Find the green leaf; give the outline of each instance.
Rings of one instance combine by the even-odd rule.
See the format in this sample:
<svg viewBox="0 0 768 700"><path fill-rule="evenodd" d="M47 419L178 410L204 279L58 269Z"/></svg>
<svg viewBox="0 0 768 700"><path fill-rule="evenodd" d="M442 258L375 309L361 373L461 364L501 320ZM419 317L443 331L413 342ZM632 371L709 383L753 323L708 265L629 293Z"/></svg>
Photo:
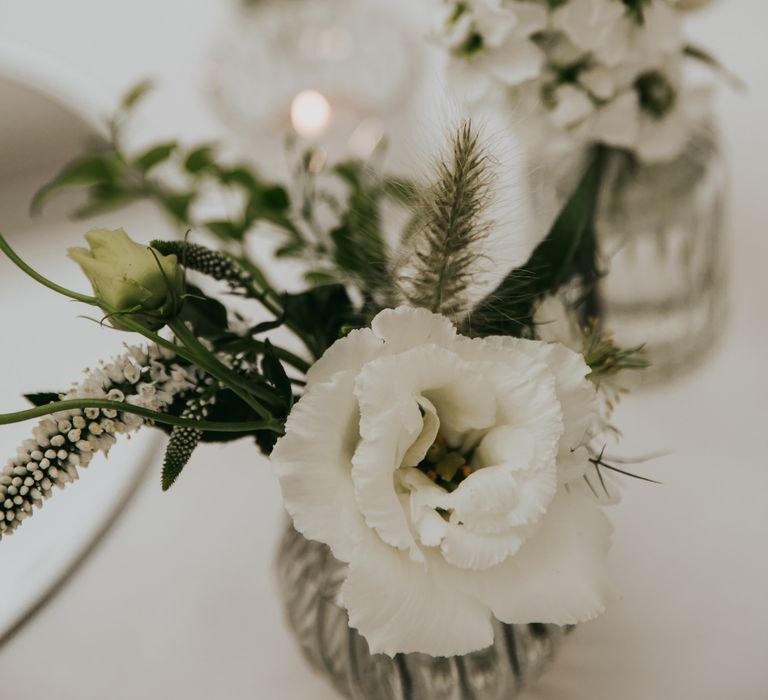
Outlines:
<svg viewBox="0 0 768 700"><path fill-rule="evenodd" d="M177 148L177 142L168 142L153 146L136 158L134 162L135 167L144 173L146 173L156 166L165 161L172 155Z"/></svg>
<svg viewBox="0 0 768 700"><path fill-rule="evenodd" d="M214 163L215 148L210 145L205 145L192 150L187 156L184 162L184 167L186 171L192 174L197 174L209 167Z"/></svg>
<svg viewBox="0 0 768 700"><path fill-rule="evenodd" d="M122 207L140 199L142 195L134 191L122 189L110 183L106 183L102 185L97 185L90 189L88 202L74 211L72 217L78 220L87 219Z"/></svg>
<svg viewBox="0 0 768 700"><path fill-rule="evenodd" d="M48 392L39 392L35 393L23 394L24 398L36 407L45 405L49 403L59 401L61 397L60 393Z"/></svg>
<svg viewBox="0 0 768 700"><path fill-rule="evenodd" d="M228 326L227 310L225 306L218 301L207 296L198 287L187 283L187 295L179 316L181 320L191 322L194 333L199 337L214 339L219 337L226 333Z"/></svg>
<svg viewBox="0 0 768 700"><path fill-rule="evenodd" d="M290 200L287 192L285 188L281 186L272 186L263 190L261 198L264 207L277 211L284 211L288 209L290 205Z"/></svg>
<svg viewBox="0 0 768 700"><path fill-rule="evenodd" d="M333 270L329 270L315 269L317 270L312 270L305 273L304 278L309 285L316 286L320 286L338 283L338 275Z"/></svg>
<svg viewBox="0 0 768 700"><path fill-rule="evenodd" d="M301 253L305 251L307 247L306 243L303 241L291 241L277 248L274 253L274 256L279 259L281 258L300 257Z"/></svg>
<svg viewBox="0 0 768 700"><path fill-rule="evenodd" d="M120 107L122 111L131 111L154 87L154 82L148 79L140 82L133 87L126 93L121 102Z"/></svg>
<svg viewBox="0 0 768 700"><path fill-rule="evenodd" d="M256 177L246 166L238 166L233 168L218 168L218 175L221 182L228 185L238 185L250 191L261 188Z"/></svg>
<svg viewBox="0 0 768 700"><path fill-rule="evenodd" d="M262 357L261 370L265 377L275 388L278 394L285 404L287 410L290 410L293 399L291 384L285 370L276 355L270 340L266 338L263 359Z"/></svg>
<svg viewBox="0 0 768 700"><path fill-rule="evenodd" d="M189 209L197 195L193 192L187 193L163 193L158 195L159 200L168 213L169 213L182 224L189 224Z"/></svg>
<svg viewBox="0 0 768 700"><path fill-rule="evenodd" d="M262 334L276 329L282 326L286 320L282 317L274 320L262 322L250 328L248 333L250 336Z"/></svg>
<svg viewBox="0 0 768 700"><path fill-rule="evenodd" d="M383 192L380 181L371 178L368 168L360 161L350 161L336 166L333 171L350 186L345 212L338 227L330 233L335 246L333 258L339 269L354 277L369 291L373 291L389 279L388 249L381 232L380 198Z"/></svg>
<svg viewBox="0 0 768 700"><path fill-rule="evenodd" d="M346 325L356 325L360 320L355 313L344 286L340 284L334 284L314 288L299 294L284 294L283 299L283 308L287 321L300 330L313 342L313 352L318 357L340 337L342 328Z"/></svg>
<svg viewBox="0 0 768 700"><path fill-rule="evenodd" d="M204 224L205 228L219 238L225 240L242 240L245 232L240 224L230 221L209 221Z"/></svg>
<svg viewBox="0 0 768 700"><path fill-rule="evenodd" d="M683 51L685 55L706 65L721 76L732 89L741 90L745 90L746 86L745 82L722 63L719 59L702 47L690 44L684 47Z"/></svg>
<svg viewBox="0 0 768 700"><path fill-rule="evenodd" d="M473 335L528 335L532 328L535 305L545 295L553 293L579 276L586 287L594 285L598 277L595 224L595 219L606 155L605 149L597 147L581 180L545 238L536 248L525 265L510 272L494 291L476 305L465 325L464 332Z"/></svg>
<svg viewBox="0 0 768 700"><path fill-rule="evenodd" d="M58 190L67 187L112 183L120 171L121 165L115 153L110 151L104 153L90 154L69 163L50 181L41 188L34 196L30 207L33 214L38 214L51 195Z"/></svg>

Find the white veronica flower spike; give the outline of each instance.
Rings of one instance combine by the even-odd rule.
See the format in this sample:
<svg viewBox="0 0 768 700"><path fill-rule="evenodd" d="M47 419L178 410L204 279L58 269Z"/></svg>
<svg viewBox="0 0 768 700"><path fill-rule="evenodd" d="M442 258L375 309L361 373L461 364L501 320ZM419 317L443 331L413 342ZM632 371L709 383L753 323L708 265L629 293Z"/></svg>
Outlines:
<svg viewBox="0 0 768 700"><path fill-rule="evenodd" d="M492 644L492 616L506 623L578 623L602 613L609 592L605 564L611 528L598 503L579 488L569 488L590 466L585 445L599 426L597 401L583 357L561 345L506 337L462 338L446 318L421 309L403 307L379 313L369 329L356 330L334 344L309 372L307 390L293 410L272 458L288 510L302 535L328 544L336 557L350 565L340 596L353 626L365 636L373 653L421 652L441 656L467 653Z"/></svg>

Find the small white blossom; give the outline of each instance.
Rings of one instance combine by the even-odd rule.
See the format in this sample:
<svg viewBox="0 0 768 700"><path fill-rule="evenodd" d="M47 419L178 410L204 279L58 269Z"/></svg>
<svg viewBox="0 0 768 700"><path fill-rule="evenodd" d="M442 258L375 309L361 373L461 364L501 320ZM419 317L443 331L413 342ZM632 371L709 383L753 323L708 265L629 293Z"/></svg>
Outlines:
<svg viewBox="0 0 768 700"><path fill-rule="evenodd" d="M60 488L78 478L77 468L87 467L95 453L107 454L119 435L132 432L143 426L144 420L135 414L119 413L113 409L88 408L84 410L69 410L41 419L32 432L33 438L24 441L13 458L0 473L0 536L10 533L50 495L54 487ZM179 394L190 390L200 381L199 370L173 362L156 347L143 348L131 347L127 353L92 371L61 398L67 399L88 398L106 398L160 411L172 403Z"/></svg>
<svg viewBox="0 0 768 700"><path fill-rule="evenodd" d="M533 40L533 36L544 29L547 23L547 14L544 8L529 2L502 2L498 0L475 0L450 5L449 15L443 18L443 26L446 30L444 43L451 53L449 69L455 87L463 97L472 102L482 99L494 86L501 87L515 86L536 77L544 64L544 54Z"/></svg>

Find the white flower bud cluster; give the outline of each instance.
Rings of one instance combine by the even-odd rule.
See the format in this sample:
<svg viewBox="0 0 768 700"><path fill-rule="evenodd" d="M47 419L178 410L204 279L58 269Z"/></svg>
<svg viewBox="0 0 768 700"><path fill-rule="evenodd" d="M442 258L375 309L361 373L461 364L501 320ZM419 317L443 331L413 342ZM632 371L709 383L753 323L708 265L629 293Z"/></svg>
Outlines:
<svg viewBox="0 0 768 700"><path fill-rule="evenodd" d="M107 455L118 435L136 432L145 421L139 416L110 409L87 408L59 412L41 420L33 431L33 437L25 441L0 474L0 537L10 533L51 495L54 487L62 488L78 477L78 469L87 467L94 455L100 452ZM121 356L92 370L86 370L86 378L65 394L62 399L108 399L160 411L172 404L175 398L194 389L200 382L199 370L194 367L180 365L172 352L155 346L147 347L132 346Z"/></svg>

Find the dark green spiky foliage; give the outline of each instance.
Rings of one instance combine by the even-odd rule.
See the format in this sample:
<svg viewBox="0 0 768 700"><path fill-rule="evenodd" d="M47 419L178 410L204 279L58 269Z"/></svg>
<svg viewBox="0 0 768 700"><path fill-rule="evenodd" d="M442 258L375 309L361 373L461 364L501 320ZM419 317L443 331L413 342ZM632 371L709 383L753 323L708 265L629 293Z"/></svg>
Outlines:
<svg viewBox="0 0 768 700"><path fill-rule="evenodd" d="M591 328L587 329L583 351L585 361L591 370L590 379L597 379L602 377L615 375L625 370L639 370L647 368L650 364L643 358L644 345L631 348L621 348L616 345L611 333L602 330L594 323Z"/></svg>
<svg viewBox="0 0 768 700"><path fill-rule="evenodd" d="M411 305L425 308L454 318L466 309L466 293L472 278L476 274L479 257L478 244L488 233L489 223L483 216L489 201L492 176L489 158L480 145L477 133L469 120L460 126L454 138L450 154L439 163L434 183L427 189L418 212L421 227L412 238L413 251L404 264L401 283L404 296Z"/></svg>
<svg viewBox="0 0 768 700"><path fill-rule="evenodd" d="M594 292L598 277L595 221L606 156L606 151L601 147L595 147L592 159L576 189L546 236L522 267L512 270L492 292L475 306L463 325L463 333L474 336L507 335L530 337L534 331L533 318L536 306L542 298L579 279L586 296L580 300L580 312L583 319L596 315Z"/></svg>

